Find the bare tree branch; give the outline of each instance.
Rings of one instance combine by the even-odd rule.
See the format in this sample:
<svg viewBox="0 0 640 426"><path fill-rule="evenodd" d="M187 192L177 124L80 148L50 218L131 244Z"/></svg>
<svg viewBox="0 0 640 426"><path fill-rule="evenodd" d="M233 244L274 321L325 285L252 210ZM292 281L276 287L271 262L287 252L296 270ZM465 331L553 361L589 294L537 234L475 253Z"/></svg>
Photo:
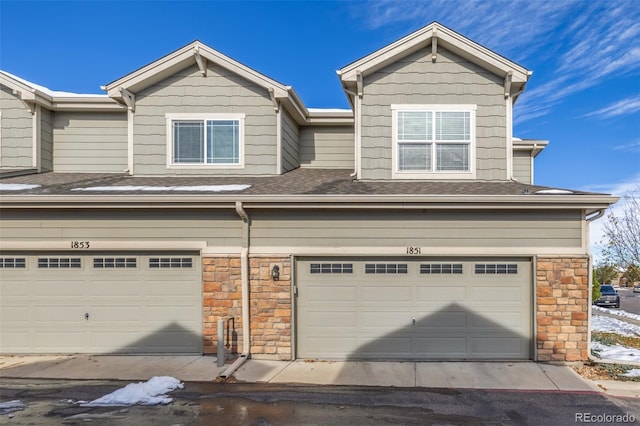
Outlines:
<svg viewBox="0 0 640 426"><path fill-rule="evenodd" d="M623 196L620 208L611 210L608 214L606 221L603 226L605 247L603 252L608 263L613 263L625 269L632 265L640 265L640 187L637 187Z"/></svg>

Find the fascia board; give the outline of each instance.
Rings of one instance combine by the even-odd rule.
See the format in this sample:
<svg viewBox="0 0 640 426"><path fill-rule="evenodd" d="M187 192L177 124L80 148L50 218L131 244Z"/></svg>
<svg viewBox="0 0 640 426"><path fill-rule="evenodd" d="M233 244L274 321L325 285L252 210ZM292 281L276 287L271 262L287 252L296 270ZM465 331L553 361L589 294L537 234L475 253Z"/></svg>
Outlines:
<svg viewBox="0 0 640 426"><path fill-rule="evenodd" d="M306 121L306 125L316 125L320 126L327 125L343 126L347 127L348 126L352 127L354 125L355 121L353 117L309 117Z"/></svg>
<svg viewBox="0 0 640 426"><path fill-rule="evenodd" d="M241 76L246 79L266 88L274 87L277 96L284 97L287 93L286 87L280 83L267 77L260 73L201 43L196 41L125 76L107 85L106 89L109 96L116 98L120 96L119 89L123 88L135 93L195 63L194 53L195 48L206 59Z"/></svg>
<svg viewBox="0 0 640 426"><path fill-rule="evenodd" d="M511 195L507 196L477 195L430 195L426 196L414 195L274 195L227 195L214 198L210 195L136 195L107 196L101 195L74 196L56 195L11 195L3 196L2 208L50 208L54 207L101 208L114 208L127 207L150 208L158 207L169 208L203 207L216 208L234 208L236 200L246 203L246 208L345 208L360 209L365 208L438 209L534 209L538 208L553 209L604 209L618 201L619 197L600 194L576 195Z"/></svg>
<svg viewBox="0 0 640 426"><path fill-rule="evenodd" d="M435 23L423 28L341 69L338 73L342 81L355 81L357 70L366 75L372 73L421 48L430 44L434 28L437 32L438 43L446 49L503 77L510 71L514 72L511 80L515 83L523 83L527 81L530 73L527 69L511 61L451 30Z"/></svg>

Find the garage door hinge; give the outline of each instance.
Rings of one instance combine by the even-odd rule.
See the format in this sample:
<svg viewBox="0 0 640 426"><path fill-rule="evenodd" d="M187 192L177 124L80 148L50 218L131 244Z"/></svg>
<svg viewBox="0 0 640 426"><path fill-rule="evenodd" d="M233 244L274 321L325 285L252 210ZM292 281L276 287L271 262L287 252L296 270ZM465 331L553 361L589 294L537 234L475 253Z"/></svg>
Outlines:
<svg viewBox="0 0 640 426"><path fill-rule="evenodd" d="M293 286L293 292L294 296L298 297L296 296L298 296L298 290L297 286Z"/></svg>

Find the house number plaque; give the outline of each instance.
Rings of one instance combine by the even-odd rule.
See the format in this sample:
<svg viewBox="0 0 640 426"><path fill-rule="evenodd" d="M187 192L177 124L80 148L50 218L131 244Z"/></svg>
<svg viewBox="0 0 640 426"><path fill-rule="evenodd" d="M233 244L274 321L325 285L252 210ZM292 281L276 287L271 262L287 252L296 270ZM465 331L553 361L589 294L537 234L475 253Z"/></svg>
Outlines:
<svg viewBox="0 0 640 426"><path fill-rule="evenodd" d="M420 255L421 253L421 247L413 246L410 246L406 247L406 254L411 255Z"/></svg>
<svg viewBox="0 0 640 426"><path fill-rule="evenodd" d="M88 241L71 241L70 243L70 247L73 249L89 249L90 247L90 242Z"/></svg>

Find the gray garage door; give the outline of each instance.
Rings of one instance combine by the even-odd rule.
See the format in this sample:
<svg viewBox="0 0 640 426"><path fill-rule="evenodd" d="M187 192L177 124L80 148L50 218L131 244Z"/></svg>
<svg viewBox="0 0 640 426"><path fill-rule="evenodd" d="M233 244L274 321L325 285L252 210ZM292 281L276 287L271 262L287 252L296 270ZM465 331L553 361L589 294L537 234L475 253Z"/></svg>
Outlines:
<svg viewBox="0 0 640 426"><path fill-rule="evenodd" d="M202 311L201 270L199 254L191 253L106 253L88 254L68 253L18 254L0 255L0 351L4 353L202 353Z"/></svg>
<svg viewBox="0 0 640 426"><path fill-rule="evenodd" d="M526 259L348 259L325 258L321 259L298 259L296 267L297 287L297 354L299 358L342 359L527 359L531 358L532 324L532 290L531 261Z"/></svg>

